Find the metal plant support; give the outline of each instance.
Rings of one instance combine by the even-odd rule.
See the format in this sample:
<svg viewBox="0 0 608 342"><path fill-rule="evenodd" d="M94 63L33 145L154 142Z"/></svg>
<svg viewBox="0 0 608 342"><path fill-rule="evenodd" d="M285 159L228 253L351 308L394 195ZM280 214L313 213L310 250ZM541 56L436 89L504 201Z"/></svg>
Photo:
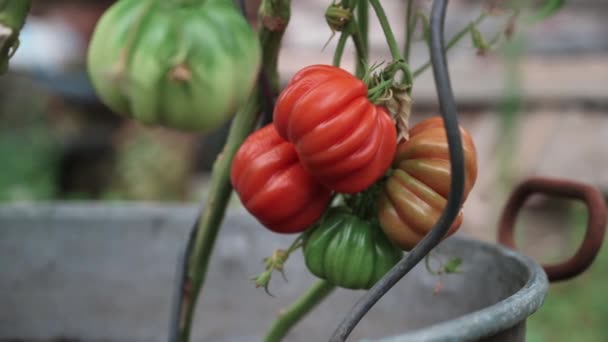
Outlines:
<svg viewBox="0 0 608 342"><path fill-rule="evenodd" d="M454 96L452 91L444 48L444 25L448 0L434 0L430 20L431 42L430 54L440 106L441 113L445 124L449 146L451 165L452 179L447 204L439 219L429 234L389 272L357 302L337 329L330 341L344 341L357 324L376 302L429 253L441 240L460 211L464 189L464 175L465 171L464 158ZM179 261L179 271L177 275L170 328L169 341L175 342L179 341L179 325L181 321L182 305L182 296L186 295L184 289L185 274L187 267L187 257L190 251L199 221L194 224L184 251ZM263 69L258 82L266 98L264 119L268 120L272 116L273 98ZM239 2L243 15L245 15L245 2L241 0Z"/></svg>
<svg viewBox="0 0 608 342"><path fill-rule="evenodd" d="M448 0L434 0L431 12L430 22L431 42L430 52L433 72L441 112L445 125L449 147L452 177L446 206L439 219L424 239L365 294L353 307L331 337L331 342L345 341L357 324L380 298L385 294L402 278L422 260L443 238L460 211L464 189L464 177L465 171L464 158L458 121L456 105L451 86L444 48L444 25Z"/></svg>

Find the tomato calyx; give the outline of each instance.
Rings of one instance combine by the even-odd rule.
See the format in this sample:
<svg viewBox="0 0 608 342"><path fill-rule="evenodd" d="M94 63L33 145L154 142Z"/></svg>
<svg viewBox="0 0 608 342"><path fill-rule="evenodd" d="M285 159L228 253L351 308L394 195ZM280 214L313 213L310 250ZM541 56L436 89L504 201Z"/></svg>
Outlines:
<svg viewBox="0 0 608 342"><path fill-rule="evenodd" d="M269 290L269 286L272 276L272 274L275 270L280 272L285 282L289 281L288 280L285 274L285 264L291 254L296 250L302 247L304 234L302 234L297 238L296 238L292 244L287 250L281 249L274 250L271 256L263 259L266 270L250 279L254 281L256 288L263 287L265 291L269 296L274 297Z"/></svg>
<svg viewBox="0 0 608 342"><path fill-rule="evenodd" d="M412 87L408 64L401 60L390 62L380 73L372 74L381 64L372 66L363 80L368 87L368 97L374 104L382 106L387 109L397 128L397 142L399 143L409 138L409 119L411 112L412 100L410 96ZM397 75L400 71L404 73L402 82L396 82Z"/></svg>

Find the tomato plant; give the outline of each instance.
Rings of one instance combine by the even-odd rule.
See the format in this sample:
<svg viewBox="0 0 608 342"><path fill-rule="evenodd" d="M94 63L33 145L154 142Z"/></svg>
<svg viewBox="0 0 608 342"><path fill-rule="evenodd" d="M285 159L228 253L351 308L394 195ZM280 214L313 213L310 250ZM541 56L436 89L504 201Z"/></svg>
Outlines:
<svg viewBox="0 0 608 342"><path fill-rule="evenodd" d="M449 152L443 120L439 117L434 117L423 121L411 128L409 140L399 144L391 175L387 181L378 200L379 213L378 218L383 229L390 239L406 250L413 248L429 231L438 219L446 204L450 186L451 177ZM462 144L464 149L466 175L465 182L464 201L474 184L477 176L477 163L476 150L472 139L468 132L461 127ZM454 233L461 225L463 217L461 212L448 231L448 236Z"/></svg>
<svg viewBox="0 0 608 342"><path fill-rule="evenodd" d="M248 23L236 9L231 1L210 0L204 1L156 1L124 0L116 3L103 15L95 29L88 51L88 70L93 84L102 101L114 111L134 118L146 124L159 124L185 130L209 131L226 122L251 94L261 62L261 51L259 42Z"/></svg>
<svg viewBox="0 0 608 342"><path fill-rule="evenodd" d="M322 215L329 203L331 191L316 181L301 165L293 145L280 137L273 125L269 124L249 136L241 146L236 154L232 164L231 173L231 181L245 208L265 226L272 231L280 233L294 233L303 231L315 222Z"/></svg>
<svg viewBox="0 0 608 342"><path fill-rule="evenodd" d="M171 324L171 341L189 341L197 297L205 279L211 253L230 197L229 179L247 210L269 229L281 233L303 232L287 250L279 250L264 260L266 271L256 279L256 286L267 285L273 271L282 270L291 252L302 247L308 269L322 279L279 316L264 341L278 341L336 286L354 289L368 289L401 259L403 252L417 244L435 225L442 211L451 221L462 205L447 194L460 195L462 178L452 184L446 129L440 117L426 120L409 130L409 139L397 146L397 129L400 139L406 139L415 78L432 65L443 116L455 118L455 113L444 54L469 33L479 54L486 54L500 39L512 37L524 5L506 6L493 3L445 43L443 35L447 0L434 0L430 15L418 9L413 0L406 0L403 55L380 0L331 1L325 17L333 33L340 32L333 58L333 66L313 65L298 72L280 95L274 111L274 122L245 138L254 128L258 113L269 108L278 92L278 60L281 41L291 15L290 0L260 0L258 38L254 35L246 19L245 1L240 1L241 14L230 0L120 0L106 12L97 25L88 52L88 69L91 81L102 101L115 111L147 124L158 124L185 130L209 131L224 123L238 110L224 150L214 166L207 205L198 218L187 245ZM387 277L385 282L368 293L337 330L332 340L345 340L361 317L382 294L409 271L438 241L439 233L416 253L410 253ZM12 1L0 0L0 75L19 45L18 36L32 0ZM370 63L369 6L375 11L392 57L381 72L370 74L381 65ZM476 151L470 135L461 128L466 168L464 202L477 177ZM419 26L430 49L430 61L412 71L410 53ZM489 41L478 28L484 18L508 14L504 27ZM356 52L357 77L339 68L346 43L351 38ZM566 1L548 0L527 22L537 21L555 13ZM263 56L264 68L259 89L253 90ZM452 234L462 223L462 212L447 233ZM443 234L449 227L447 220L436 226L436 232ZM446 264L445 270L456 270L460 260ZM459 164L462 160L459 148L452 159ZM448 125L447 132L457 132L455 125Z"/></svg>
<svg viewBox="0 0 608 342"><path fill-rule="evenodd" d="M343 193L356 193L369 187L384 174L392 162L396 148L396 127L385 108L373 104L367 97L367 88L364 82L342 69L326 65L313 65L300 70L290 81L279 97L274 112L274 123L280 135L285 139L293 143L303 165L324 185L335 191Z"/></svg>
<svg viewBox="0 0 608 342"><path fill-rule="evenodd" d="M330 209L326 217L316 225L310 234L304 238L303 250L306 264L311 273L340 287L351 289L369 289L391 268L401 259L403 252L389 241L375 220L366 220L357 216L344 207L336 207Z"/></svg>

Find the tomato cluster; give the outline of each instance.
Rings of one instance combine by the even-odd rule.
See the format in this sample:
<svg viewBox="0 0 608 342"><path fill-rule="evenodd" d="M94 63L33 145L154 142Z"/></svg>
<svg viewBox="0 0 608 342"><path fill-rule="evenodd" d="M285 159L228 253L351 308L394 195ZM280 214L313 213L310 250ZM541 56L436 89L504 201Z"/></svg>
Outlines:
<svg viewBox="0 0 608 342"><path fill-rule="evenodd" d="M303 233L301 242L307 266L312 273L339 286L354 289L369 288L402 257L403 250L410 250L428 233L445 207L450 185L450 163L447 139L441 118L427 119L406 132L411 103L409 70L399 57L380 72L366 75L364 81L336 66L314 65L304 68L294 75L278 98L271 123L248 136L234 156L230 173L231 182L245 208L264 226L276 233ZM87 65L90 78L101 100L114 111L142 122L185 130L210 131L227 121L252 95L262 58L260 41L233 2L220 0L194 1L155 1L123 0L112 6L97 23L88 52ZM475 182L477 171L475 147L469 134L462 129L466 166L465 199ZM452 234L463 221L460 213L448 235ZM404 81L397 84L394 77L399 70L404 71ZM398 138L410 137L398 145Z"/></svg>
<svg viewBox="0 0 608 342"><path fill-rule="evenodd" d="M385 108L373 105L367 97L367 85L344 70L336 67L324 65L314 65L303 69L293 77L278 99L273 116L273 123L252 134L242 145L236 155L233 164L231 178L235 190L246 208L264 225L275 232L290 233L303 231L320 218L328 205L331 192L346 193L356 193L367 189L385 174L391 163L396 150L396 128Z"/></svg>
<svg viewBox="0 0 608 342"><path fill-rule="evenodd" d="M423 238L437 220L446 204L450 185L450 164L448 146L443 120L438 117L425 120L408 131L409 138L398 145L396 124L387 109L370 101L366 84L341 68L324 65L314 65L302 69L293 77L279 96L273 115L273 122L250 135L238 150L232 166L231 179L235 190L247 210L269 229L279 233L307 232L303 235L303 250L307 266L313 274L341 287L353 289L368 289L399 261L404 250L409 250ZM465 199L473 185L477 175L476 152L470 135L461 127L466 166ZM462 213L450 229L450 235L461 225ZM341 198L343 203L331 206L332 193Z"/></svg>

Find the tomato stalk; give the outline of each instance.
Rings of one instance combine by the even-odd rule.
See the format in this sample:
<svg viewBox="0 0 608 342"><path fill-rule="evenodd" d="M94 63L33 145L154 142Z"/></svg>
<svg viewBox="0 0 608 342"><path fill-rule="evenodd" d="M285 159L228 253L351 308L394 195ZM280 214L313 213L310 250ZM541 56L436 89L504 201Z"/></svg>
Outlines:
<svg viewBox="0 0 608 342"><path fill-rule="evenodd" d="M520 13L519 9L514 9L508 17L503 29L496 34L490 41L486 42L477 28L491 13L491 9L487 11L482 11L478 17L455 34L445 45L444 49L447 53L451 49L466 36L470 33L474 46L478 49L478 53L482 54L500 41L500 38L510 39L513 33L515 22ZM413 77L416 78L431 66L431 61L429 60L413 72Z"/></svg>
<svg viewBox="0 0 608 342"><path fill-rule="evenodd" d="M356 72L356 76L360 78L364 76L365 72L365 64L369 59L369 4L367 0L359 0L357 6L357 29L355 33L360 37L360 41L362 46L362 51L358 51L356 56L357 64ZM361 61L365 61L365 63L360 63Z"/></svg>
<svg viewBox="0 0 608 342"><path fill-rule="evenodd" d="M231 194L230 173L231 163L238 148L246 138L254 129L261 108L262 96L261 91L257 88L255 93L243 107L237 113L231 126L226 143L222 152L217 158L213 166L209 194L207 204L200 215L190 254L186 256L187 262L186 278L181 289L181 306L179 324L179 341L185 342L189 340L192 322L196 303L204 282L210 258L225 212ZM259 37L263 50L263 65L269 76L275 92L278 92L278 74L277 67L279 48L285 29L290 17L291 0L263 0L259 10L263 25L260 28Z"/></svg>
<svg viewBox="0 0 608 342"><path fill-rule="evenodd" d="M405 43L404 47L403 56L406 61L409 61L410 57L411 46L413 38L413 33L415 29L415 17L413 11L413 6L414 0L407 0L406 12L405 19L406 26L405 33L406 31L405 38Z"/></svg>
<svg viewBox="0 0 608 342"><path fill-rule="evenodd" d="M384 10L382 6L378 0L369 0L371 5L374 10L382 28L393 59L395 61L404 61L402 69L401 69L404 73L404 78L403 82L410 90L413 83L413 78L408 66L403 59L399 50L399 48L392 30L387 18Z"/></svg>
<svg viewBox="0 0 608 342"><path fill-rule="evenodd" d="M280 272L284 280L288 281L284 272L284 267L290 255L296 250L302 247L305 233L303 233L296 238L287 250L282 249L278 249L273 252L271 256L264 259L265 267L265 271L256 276L251 279L255 282L256 287L263 287L266 293L271 296L274 297L269 290L269 285L272 277L272 273L276 270Z"/></svg>
<svg viewBox="0 0 608 342"><path fill-rule="evenodd" d="M345 46L349 36L346 32L342 32L340 35L336 48L334 52L333 58L332 62L333 66L339 67L340 66Z"/></svg>
<svg viewBox="0 0 608 342"><path fill-rule="evenodd" d="M278 317L269 330L264 338L263 342L277 342L282 340L293 326L304 317L316 306L330 294L335 290L335 286L324 280L319 280L289 307L279 313Z"/></svg>
<svg viewBox="0 0 608 342"><path fill-rule="evenodd" d="M19 33L25 22L31 5L31 0L22 0L18 1L10 0L0 0L0 74L4 73L8 68L8 61L13 56L17 49L19 44Z"/></svg>
<svg viewBox="0 0 608 342"><path fill-rule="evenodd" d="M482 12L475 20L455 34L448 42L445 46L444 50L447 52L451 49L467 35L474 28L482 22L487 17L487 13ZM415 70L412 75L415 79L417 77L425 71L432 65L430 60Z"/></svg>
<svg viewBox="0 0 608 342"><path fill-rule="evenodd" d="M505 59L506 73L506 78L500 108L500 119L501 135L499 138L502 143L498 152L500 169L498 177L500 181L501 195L505 196L514 185L515 181L514 174L513 151L520 146L511 142L518 142L518 124L521 119L522 109L522 80L521 60L525 42L524 37L518 37L505 47L503 54Z"/></svg>
<svg viewBox="0 0 608 342"><path fill-rule="evenodd" d="M359 33L356 28L357 27L357 23L355 19L351 19L351 21L346 25L345 30L341 34L334 54L333 61L333 65L338 67L340 66L345 46L349 36L352 37L353 42L356 50L357 60L357 70L365 70L366 59L358 56L366 56L367 54L363 41Z"/></svg>
<svg viewBox="0 0 608 342"><path fill-rule="evenodd" d="M351 37L353 41L356 50L357 70L365 70L365 62L368 54L367 51L366 35L361 35L358 22L352 15L356 5L354 0L343 2L344 9L351 13L346 24L341 29L341 33L334 53L332 65L339 67L340 65L346 43L349 37ZM367 22L367 19L363 20Z"/></svg>

